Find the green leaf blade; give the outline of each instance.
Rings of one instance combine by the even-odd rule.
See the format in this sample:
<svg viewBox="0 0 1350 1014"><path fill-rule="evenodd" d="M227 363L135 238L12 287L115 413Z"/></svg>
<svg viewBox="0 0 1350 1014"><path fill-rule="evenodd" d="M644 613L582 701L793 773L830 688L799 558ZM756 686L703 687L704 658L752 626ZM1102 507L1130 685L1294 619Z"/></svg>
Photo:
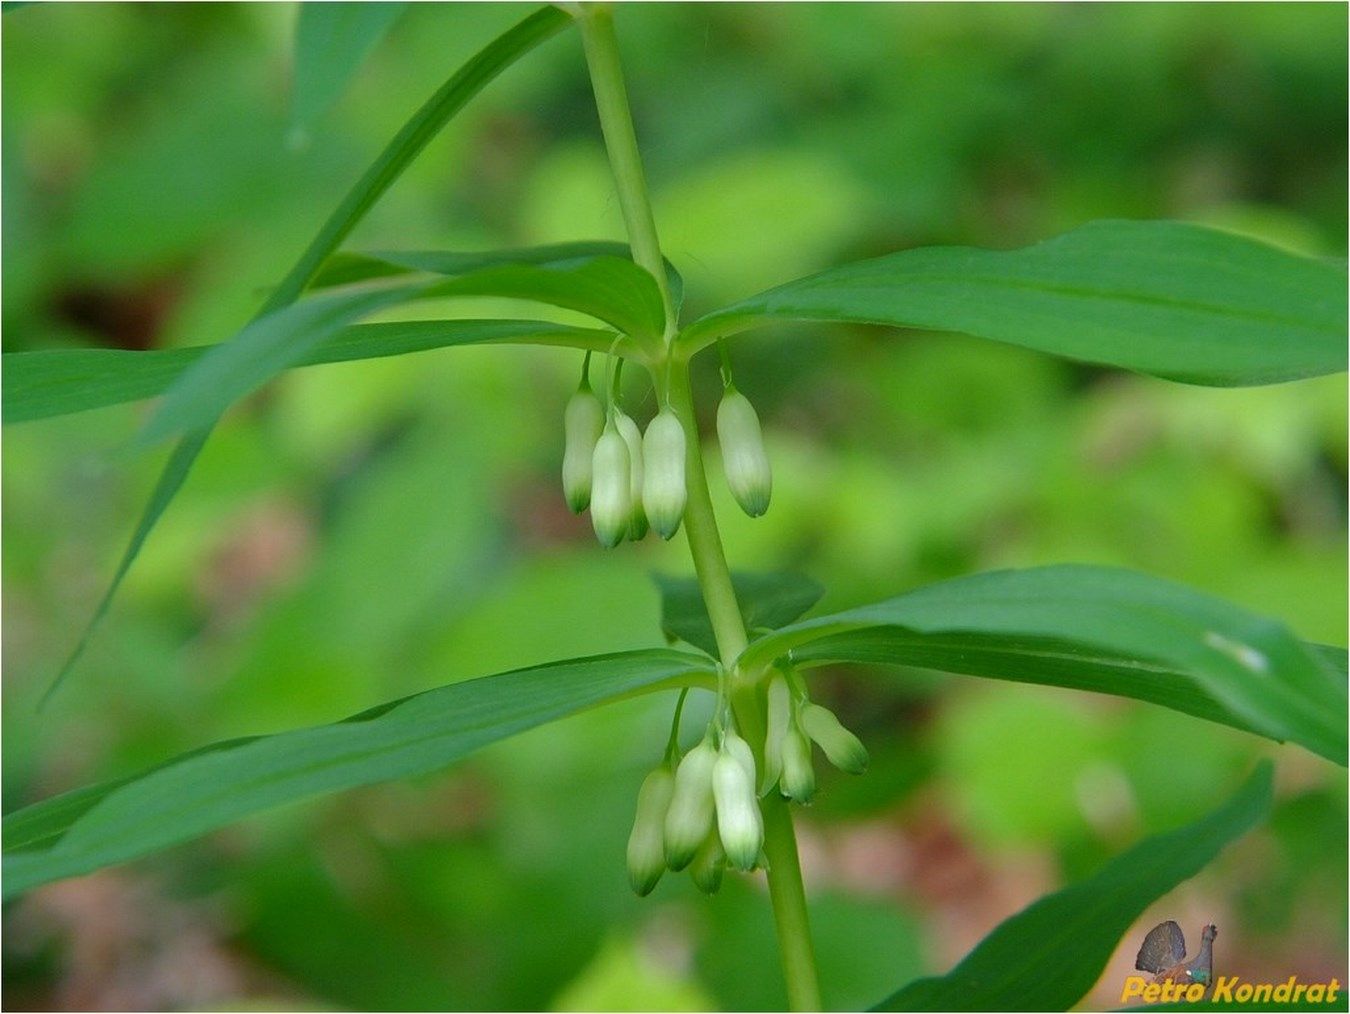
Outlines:
<svg viewBox="0 0 1350 1014"><path fill-rule="evenodd" d="M552 265L508 264L487 268L434 284L424 294L431 298L446 296L490 296L535 301L588 314L649 345L660 342L664 323L664 311L659 290L654 279L642 268L628 260L610 256L597 256L576 263Z"/></svg>
<svg viewBox="0 0 1350 1014"><path fill-rule="evenodd" d="M984 1011L1067 1010L1079 1001L1096 981L1122 936L1152 903L1200 871L1226 846L1266 818L1272 799L1272 767L1264 761L1234 796L1213 813L1185 827L1147 839L1111 860L1092 877L1043 898L1001 924L947 975L912 982L873 1009L887 1011Z"/></svg>
<svg viewBox="0 0 1350 1014"><path fill-rule="evenodd" d="M309 298L257 318L230 340L211 348L172 382L159 406L136 439L144 446L180 433L211 426L235 401L256 389L278 373L294 365L357 318L363 317L408 299L418 290L406 284L390 288L338 290Z"/></svg>
<svg viewBox="0 0 1350 1014"><path fill-rule="evenodd" d="M692 683L709 668L706 660L689 653L659 648L568 660L453 684L385 705L339 723L215 745L183 756L133 778L53 798L4 817L4 890L7 898L43 883L119 863L197 836L271 807L349 788L435 771L492 742L621 696Z"/></svg>
<svg viewBox="0 0 1350 1014"><path fill-rule="evenodd" d="M1141 699L1255 731L1274 740L1292 740L1337 763L1346 763L1346 687L1316 650L1299 642L1283 626L1177 584L1118 568L1063 565L1023 570L994 571L930 585L880 603L790 625L749 646L743 658L748 665L762 665L780 655L838 661L875 661L890 650L892 661L924 660L923 651L942 647L952 671L1081 688ZM904 634L922 635L908 647ZM1029 678L1026 665L1041 666ZM958 658L969 647L969 661Z"/></svg>
<svg viewBox="0 0 1350 1014"><path fill-rule="evenodd" d="M721 336L773 320L844 321L965 333L1081 361L1117 367L1184 382L1220 386L1275 383L1341 371L1346 368L1346 276L1341 266L1293 254L1243 237L1185 223L1101 221L1024 249L1005 251L946 248L917 249L844 266L777 287L709 315L691 325L679 340L692 351Z"/></svg>
<svg viewBox="0 0 1350 1014"><path fill-rule="evenodd" d="M182 374L211 350L212 345L169 350L69 349L6 353L0 356L5 425L32 421L146 399L163 393ZM453 346L481 344L511 344L563 347L604 352L612 347L615 336L611 331L533 321L448 319L381 322L345 326L313 347L293 365L298 367L404 355Z"/></svg>
<svg viewBox="0 0 1350 1014"><path fill-rule="evenodd" d="M340 96L348 80L368 54L402 14L407 4L396 2L303 2L298 12L295 31L293 85L293 124L302 130L317 121Z"/></svg>
<svg viewBox="0 0 1350 1014"><path fill-rule="evenodd" d="M350 231L432 139L468 101L510 65L572 22L570 16L556 7L546 5L485 46L450 77L404 125L332 213L288 274L272 293L259 315L290 304L303 292L326 259L337 250Z"/></svg>

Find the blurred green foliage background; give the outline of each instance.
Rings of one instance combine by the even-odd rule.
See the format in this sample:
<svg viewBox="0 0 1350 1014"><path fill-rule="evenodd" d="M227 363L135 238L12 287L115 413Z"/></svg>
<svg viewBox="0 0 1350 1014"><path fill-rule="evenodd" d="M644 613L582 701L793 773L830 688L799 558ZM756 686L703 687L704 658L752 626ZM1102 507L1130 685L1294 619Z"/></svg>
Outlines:
<svg viewBox="0 0 1350 1014"><path fill-rule="evenodd" d="M575 382L577 356L554 351L469 348L293 372L231 413L151 540L74 678L42 715L33 707L96 604L161 462L121 453L147 406L125 406L7 429L4 447L4 805L7 810L219 739L326 721L434 685L555 658L659 643L652 571L688 572L683 537L604 553L558 490L562 407ZM618 21L663 244L687 281L686 319L765 286L845 260L923 244L1022 245L1100 217L1179 217L1236 229L1315 255L1346 254L1346 7L1339 5L725 5L624 6ZM492 748L447 774L291 807L135 864L40 890L4 910L4 984L10 1008L778 1008L784 1003L762 885L735 877L710 901L673 876L641 903L627 893L622 858L636 788L662 740L672 701L660 698L588 714ZM838 326L759 331L733 343L738 382L763 415L776 477L771 513L749 522L714 481L733 567L803 570L828 585L827 610L982 568L1070 561L1122 564L1189 583L1281 619L1307 639L1345 643L1346 397L1343 377L1245 391L1186 388L958 337ZM1162 918L1219 923L1219 971L1346 980L1346 796L1343 772L1309 755L1142 704L968 679L859 668L819 673L814 686L874 751L866 779L832 778L799 823L828 1004L866 1006L917 974L945 969L1001 919L1139 838L1208 810L1266 753L1279 759L1275 818L1140 922L1089 1002L1112 1005L1143 931ZM221 341L241 325L383 143L452 69L529 7L413 3L306 139L288 123L292 4L65 4L9 10L3 20L3 323L6 350L82 345L153 348ZM359 227L350 247L465 249L623 236L576 35L566 33L508 72L460 116ZM509 303L476 301L452 312L532 316ZM650 391L629 377L639 422L655 411ZM716 398L713 366L703 363L703 406Z"/></svg>

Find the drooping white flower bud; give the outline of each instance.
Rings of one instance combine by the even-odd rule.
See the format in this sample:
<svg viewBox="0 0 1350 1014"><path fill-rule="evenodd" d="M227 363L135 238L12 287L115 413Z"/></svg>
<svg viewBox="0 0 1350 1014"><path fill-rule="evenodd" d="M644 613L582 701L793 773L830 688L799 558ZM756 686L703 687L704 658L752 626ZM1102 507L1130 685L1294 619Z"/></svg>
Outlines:
<svg viewBox="0 0 1350 1014"><path fill-rule="evenodd" d="M719 754L706 739L684 756L676 770L673 795L666 816L664 827L664 854L668 867L677 871L688 865L712 827L714 817L713 770Z"/></svg>
<svg viewBox="0 0 1350 1014"><path fill-rule="evenodd" d="M646 516L652 527L663 539L670 539L679 528L686 503L685 467L686 443L684 431L677 416L668 407L652 419L643 438L643 473L642 502Z"/></svg>
<svg viewBox="0 0 1350 1014"><path fill-rule="evenodd" d="M802 731L818 744L834 766L849 773L860 774L866 769L868 761L867 751L859 739L842 725L831 711L818 705L808 704L800 713L799 720Z"/></svg>
<svg viewBox="0 0 1350 1014"><path fill-rule="evenodd" d="M698 850L689 868L691 878L700 891L706 894L715 894L720 888L726 864L726 857L717 830L712 829Z"/></svg>
<svg viewBox="0 0 1350 1014"><path fill-rule="evenodd" d="M585 382L573 395L566 406L564 420L565 444L562 468L562 479L565 498L573 513L582 513L590 503L591 495L594 450L604 427L604 407Z"/></svg>
<svg viewBox="0 0 1350 1014"><path fill-rule="evenodd" d="M752 751L748 743L733 731L727 729L723 735L722 750L736 758L745 770L751 784L755 784L755 764Z"/></svg>
<svg viewBox="0 0 1350 1014"><path fill-rule="evenodd" d="M748 399L733 387L728 387L718 408L717 428L726 479L732 494L745 513L752 517L762 516L768 508L771 491L771 472L758 417Z"/></svg>
<svg viewBox="0 0 1350 1014"><path fill-rule="evenodd" d="M630 462L629 485L630 514L625 537L632 541L640 541L645 535L648 529L647 517L642 504L644 466L641 434L635 422L626 414L618 412L614 423L627 448Z"/></svg>
<svg viewBox="0 0 1350 1014"><path fill-rule="evenodd" d="M781 775L779 783L781 794L802 805L810 803L815 791L815 780L810 743L805 735L794 726L787 730L781 745Z"/></svg>
<svg viewBox="0 0 1350 1014"><path fill-rule="evenodd" d="M631 887L640 896L646 896L655 887L666 867L664 852L664 823L674 791L674 774L664 764L647 775L638 793L635 818L627 848L627 866Z"/></svg>
<svg viewBox="0 0 1350 1014"><path fill-rule="evenodd" d="M713 792L715 797L718 832L729 864L739 870L748 871L754 868L763 845L764 835L762 820L752 774L748 774L742 759L725 750L718 755L712 774Z"/></svg>
<svg viewBox="0 0 1350 1014"><path fill-rule="evenodd" d="M782 754L783 742L791 720L791 705L790 690L782 673L775 673L770 679L767 689L767 712L764 754L764 775L759 788L761 796L767 794L779 780L782 772Z"/></svg>
<svg viewBox="0 0 1350 1014"><path fill-rule="evenodd" d="M593 526L598 539L603 546L611 548L619 543L627 533L632 513L630 476L631 466L627 444L611 422L606 425L594 448L591 511Z"/></svg>

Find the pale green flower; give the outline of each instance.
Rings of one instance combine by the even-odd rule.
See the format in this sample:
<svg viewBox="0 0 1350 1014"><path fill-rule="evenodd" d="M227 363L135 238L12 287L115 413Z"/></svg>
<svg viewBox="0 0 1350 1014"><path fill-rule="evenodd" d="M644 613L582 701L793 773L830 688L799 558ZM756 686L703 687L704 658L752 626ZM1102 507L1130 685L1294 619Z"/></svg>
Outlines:
<svg viewBox="0 0 1350 1014"><path fill-rule="evenodd" d="M606 548L611 548L623 540L628 531L632 514L632 504L630 479L631 465L627 443L611 422L606 425L595 447L593 458L593 476L591 502L592 524L598 539Z"/></svg>
<svg viewBox="0 0 1350 1014"><path fill-rule="evenodd" d="M705 739L682 759L676 770L674 790L664 825L664 852L667 864L673 870L680 870L689 864L713 825L714 817L714 798L712 776L718 754Z"/></svg>
<svg viewBox="0 0 1350 1014"><path fill-rule="evenodd" d="M652 527L663 539L670 539L679 528L687 499L685 472L686 438L680 421L669 408L652 419L643 438L643 470L642 501L646 516Z"/></svg>
<svg viewBox="0 0 1350 1014"><path fill-rule="evenodd" d="M604 427L604 408L589 386L583 383L570 399L564 412L565 444L562 468L562 480L565 497L569 507L575 513L582 513L590 503L591 495L594 451Z"/></svg>
<svg viewBox="0 0 1350 1014"><path fill-rule="evenodd" d="M674 775L667 766L663 766L649 772L638 793L635 819L627 846L627 865L631 887L640 896L645 896L655 887L666 867L664 851L664 823L674 791Z"/></svg>
<svg viewBox="0 0 1350 1014"><path fill-rule="evenodd" d="M768 508L772 484L770 468L758 417L748 399L733 387L728 387L718 408L717 429L727 483L738 504L751 517L761 516Z"/></svg>

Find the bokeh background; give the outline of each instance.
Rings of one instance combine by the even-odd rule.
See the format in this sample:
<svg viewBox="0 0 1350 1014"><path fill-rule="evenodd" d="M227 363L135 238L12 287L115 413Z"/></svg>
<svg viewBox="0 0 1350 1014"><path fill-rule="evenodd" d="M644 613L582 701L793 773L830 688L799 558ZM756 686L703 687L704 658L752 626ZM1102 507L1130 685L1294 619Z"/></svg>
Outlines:
<svg viewBox="0 0 1350 1014"><path fill-rule="evenodd" d="M292 372L232 412L153 536L71 682L41 715L34 704L92 612L162 462L122 450L148 406L126 406L9 428L4 435L4 808L128 772L212 740L334 720L408 692L549 659L660 643L651 571L688 572L683 537L604 553L560 497L561 414L578 366L575 354L467 348ZM624 6L618 26L665 250L687 278L687 316L826 265L921 244L1023 245L1100 217L1177 217L1232 228L1317 256L1346 254L1346 8L1340 5L764 5ZM42 889L4 909L4 1000L11 1009L365 1008L772 1009L784 1004L762 884L734 876L712 901L671 876L645 901L629 895L622 861L633 799L674 703L664 697L593 712L487 750L447 773L286 808L140 862ZM776 473L773 509L751 523L713 482L734 567L806 571L830 587L822 608L840 608L981 568L1076 561L1126 565L1189 583L1281 619L1306 639L1346 643L1346 397L1343 377L1249 390L1193 389L949 335L850 327L771 328L733 343L738 383L761 410ZM1152 707L1092 696L912 672L855 668L816 673L813 686L867 742L875 761L867 778L830 777L799 822L827 1004L863 1007L918 974L946 969L1000 920L1139 839L1211 809L1264 754L1277 757L1279 800L1273 818L1141 919L1087 1003L1112 1006L1144 930L1163 918L1220 925L1216 969L1249 977L1346 977L1346 797L1344 772L1308 754ZM237 330L381 145L460 61L529 10L525 6L412 4L306 139L291 130L287 101L294 5L60 5L15 8L3 16L3 319L6 350L89 345L142 349L218 342ZM353 247L470 249L622 235L576 35L566 33L505 74L438 138L351 238ZM480 300L455 306L466 317L539 311ZM715 374L706 363L699 387L710 424ZM632 385L639 422L654 411L650 392Z"/></svg>

